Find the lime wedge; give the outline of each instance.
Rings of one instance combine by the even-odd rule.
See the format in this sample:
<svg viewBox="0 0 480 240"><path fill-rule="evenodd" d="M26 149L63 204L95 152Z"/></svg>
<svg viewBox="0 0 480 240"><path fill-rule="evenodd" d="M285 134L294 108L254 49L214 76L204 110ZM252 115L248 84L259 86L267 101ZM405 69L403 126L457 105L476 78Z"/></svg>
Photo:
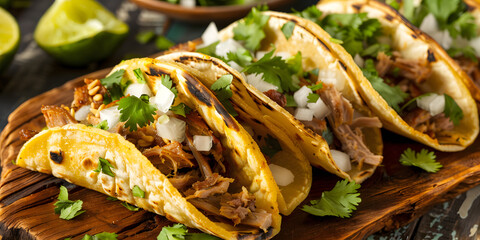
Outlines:
<svg viewBox="0 0 480 240"><path fill-rule="evenodd" d="M20 38L20 31L17 23L13 16L8 13L7 11L0 7L0 74L8 66L12 59L18 47Z"/></svg>
<svg viewBox="0 0 480 240"><path fill-rule="evenodd" d="M114 15L94 0L56 0L53 4L41 18L35 30L34 37L37 43L48 53L60 62L66 65L73 66L82 66L105 58L111 54L123 40L126 36L128 32L128 26L124 23L116 19Z"/></svg>

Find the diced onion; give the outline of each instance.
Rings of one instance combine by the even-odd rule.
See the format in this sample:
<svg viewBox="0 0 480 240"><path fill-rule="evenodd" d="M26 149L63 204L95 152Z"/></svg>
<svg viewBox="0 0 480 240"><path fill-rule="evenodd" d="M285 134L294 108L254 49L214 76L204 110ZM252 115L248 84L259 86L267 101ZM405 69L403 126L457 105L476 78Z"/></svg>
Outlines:
<svg viewBox="0 0 480 240"><path fill-rule="evenodd" d="M295 92L293 96L296 103L298 107L303 108L305 108L307 105L308 97L312 92L312 90L306 86L302 86L300 89Z"/></svg>
<svg viewBox="0 0 480 240"><path fill-rule="evenodd" d="M75 117L74 115L75 120L80 121L81 121L85 120L90 112L91 106L89 105L84 105L75 112Z"/></svg>
<svg viewBox="0 0 480 240"><path fill-rule="evenodd" d="M307 107L313 111L313 113L314 117L318 119L322 119L324 118L331 113L331 111L329 107L323 102L321 98L320 98L314 103L309 103L308 102Z"/></svg>
<svg viewBox="0 0 480 240"><path fill-rule="evenodd" d="M274 164L269 164L269 167L271 171L275 181L279 186L286 186L294 182L294 178L295 178L294 174L288 169Z"/></svg>
<svg viewBox="0 0 480 240"><path fill-rule="evenodd" d="M453 40L448 31L449 30L443 30L445 31L440 31L430 34L432 38L433 38L445 49L449 49L451 46L453 42Z"/></svg>
<svg viewBox="0 0 480 240"><path fill-rule="evenodd" d="M223 57L227 57L227 53L230 52L235 52L237 49L242 48L242 45L233 39L231 38L230 38L225 41L219 43L216 47L216 54Z"/></svg>
<svg viewBox="0 0 480 240"><path fill-rule="evenodd" d="M437 22L433 14L431 13L429 13L423 20L419 28L424 32L430 35L432 35L437 32L439 31L438 23Z"/></svg>
<svg viewBox="0 0 480 240"><path fill-rule="evenodd" d="M219 37L218 30L215 23L214 22L210 22L210 23L204 32L201 37L203 42L199 47L206 46L207 46L215 42L219 41Z"/></svg>
<svg viewBox="0 0 480 240"><path fill-rule="evenodd" d="M354 58L355 63L361 68L365 67L364 66L364 59L358 54L356 54Z"/></svg>
<svg viewBox="0 0 480 240"><path fill-rule="evenodd" d="M213 140L212 136L206 136L198 135L194 135L193 138L193 143L195 147L198 151L210 151L212 147L212 140Z"/></svg>
<svg viewBox="0 0 480 240"><path fill-rule="evenodd" d="M312 121L313 119L313 114L314 114L312 110L307 108L297 108L295 111L294 117L299 120L304 121Z"/></svg>
<svg viewBox="0 0 480 240"><path fill-rule="evenodd" d="M262 57L269 52L265 51L257 51L255 55L255 56L257 60L262 58Z"/></svg>
<svg viewBox="0 0 480 240"><path fill-rule="evenodd" d="M478 58L480 55L480 37L476 37L478 38L475 38L471 40L470 41L470 46L475 49L476 55Z"/></svg>
<svg viewBox="0 0 480 240"><path fill-rule="evenodd" d="M135 83L133 83L129 85L125 91L125 95L129 95L139 97L141 97L141 95L145 94L149 96L152 96L152 93L150 89L147 84Z"/></svg>
<svg viewBox="0 0 480 240"><path fill-rule="evenodd" d="M187 8L194 8L196 5L195 0L180 0L180 5Z"/></svg>
<svg viewBox="0 0 480 240"><path fill-rule="evenodd" d="M231 67L236 70L240 72L243 70L243 67L242 67L235 62L233 61L229 61L228 63L230 66Z"/></svg>
<svg viewBox="0 0 480 240"><path fill-rule="evenodd" d="M170 117L168 118L164 118L161 122L157 121L156 123L156 127L157 135L163 138L170 139L168 140L174 141L183 142L185 138L185 136L186 122L183 121L174 117Z"/></svg>
<svg viewBox="0 0 480 240"><path fill-rule="evenodd" d="M332 157L336 164L342 171L347 172L351 170L351 164L349 155L343 152L336 150L331 150Z"/></svg>
<svg viewBox="0 0 480 240"><path fill-rule="evenodd" d="M345 85L345 78L342 76L338 76L336 69L320 69L319 72L318 80L324 83L331 84L333 84L337 90L341 91L344 89Z"/></svg>
<svg viewBox="0 0 480 240"><path fill-rule="evenodd" d="M427 111L429 111L432 116L434 116L440 113L444 112L445 104L445 99L444 95L440 95L433 93L431 95L427 96L421 98L416 100L417 104L418 107Z"/></svg>
<svg viewBox="0 0 480 240"><path fill-rule="evenodd" d="M108 124L108 129L111 129L117 125L120 121L120 111L118 110L118 106L114 106L109 108L104 109L99 112L100 118L101 122L102 121L106 120Z"/></svg>
<svg viewBox="0 0 480 240"><path fill-rule="evenodd" d="M175 98L175 96L173 92L162 84L160 83L156 85L157 91L157 92L155 96L156 97L150 98L151 103L153 103L157 108L160 112L165 113L169 110Z"/></svg>
<svg viewBox="0 0 480 240"><path fill-rule="evenodd" d="M275 56L279 56L280 57L284 60L286 60L292 56L290 53L286 52L277 52L276 51Z"/></svg>
<svg viewBox="0 0 480 240"><path fill-rule="evenodd" d="M248 83L253 86L257 89L262 92L264 92L274 89L272 90L277 90L278 88L278 87L272 84L267 82L262 79L263 73L259 73L261 74L249 74L245 76L247 83Z"/></svg>

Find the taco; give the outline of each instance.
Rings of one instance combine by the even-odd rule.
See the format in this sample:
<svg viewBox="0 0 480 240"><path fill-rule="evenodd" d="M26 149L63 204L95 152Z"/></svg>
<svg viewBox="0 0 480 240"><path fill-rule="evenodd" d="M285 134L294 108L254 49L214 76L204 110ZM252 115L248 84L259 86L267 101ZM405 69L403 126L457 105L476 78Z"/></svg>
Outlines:
<svg viewBox="0 0 480 240"><path fill-rule="evenodd" d="M144 209L167 217L168 219L225 239L254 239L258 237L269 239L279 232L281 219L278 211L277 198L279 191L263 156L255 142L236 120L232 118L214 95L192 75L176 64L145 58L125 61L115 67L106 79L85 79L85 85L75 89L72 107L42 106L48 129L37 134L24 144L15 162L18 166L53 175L78 185L95 190ZM133 194L134 187L145 192L143 197Z"/></svg>
<svg viewBox="0 0 480 240"><path fill-rule="evenodd" d="M480 55L480 18L480 2L473 0L457 0L445 2L437 1L394 1L385 1L396 9L414 25L434 39L463 70L469 77L462 76L462 79L476 101L480 103L480 67L479 63ZM443 8L442 4L449 4ZM465 73L459 73L461 76Z"/></svg>
<svg viewBox="0 0 480 240"><path fill-rule="evenodd" d="M240 117L254 119L267 127L279 128L298 146L312 165L326 170L341 177L358 182L362 182L371 175L382 160L382 143L380 130L381 124L377 117L373 117L360 98L344 63L338 59L336 52L331 50L329 38L318 38L325 32L314 24L292 15L274 12L262 12L254 8L246 18L236 22L218 33L209 27L203 36L203 47L190 43L185 47L189 50L196 50L216 57L209 57L196 53L178 53L161 57L185 64L200 70L205 77L198 77L205 85L210 86L218 79L219 73L227 72L234 76L231 86L233 93L230 101ZM252 33L248 29L254 29L258 32ZM255 36L265 36L260 39Z"/></svg>
<svg viewBox="0 0 480 240"><path fill-rule="evenodd" d="M427 36L406 22L395 10L380 2L364 0L355 0L351 1L323 1L318 3L317 8L309 8L307 12L297 13L315 21L330 34L335 41L341 42L344 49L340 49L337 44L334 49L344 53L338 55L355 75L354 79L361 95L370 108L381 120L385 128L441 151L459 151L464 149L474 141L479 132L477 109L474 101L462 79L463 73L444 51Z"/></svg>

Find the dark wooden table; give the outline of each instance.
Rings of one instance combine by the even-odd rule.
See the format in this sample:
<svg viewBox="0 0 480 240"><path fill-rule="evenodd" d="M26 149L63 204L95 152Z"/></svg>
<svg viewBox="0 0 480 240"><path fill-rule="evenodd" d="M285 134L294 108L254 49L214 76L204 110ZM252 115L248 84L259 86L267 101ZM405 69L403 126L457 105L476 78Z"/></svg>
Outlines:
<svg viewBox="0 0 480 240"><path fill-rule="evenodd" d="M71 68L63 66L57 63L38 47L33 38L33 32L39 19L53 1L49 0L31 0L30 6L20 9L13 9L12 11L20 26L22 36L19 49L11 66L0 78L0 130L6 126L8 115L22 103L28 99L48 90L59 86L67 81L88 73L114 65L126 58L146 56L154 54L158 52L154 43L140 44L134 39L139 31L151 30L164 35L171 40L177 43L188 41L200 37L207 24L189 24L168 19L162 15L141 9L126 0L99 0L102 4L113 12L122 20L128 23L130 27L130 32L126 40L112 56L105 60L82 68ZM450 201L432 207L431 211L405 226L401 227L394 231L378 233L371 236L364 236L367 240L401 239L480 239L477 229L480 222L480 185ZM301 9L317 2L309 0L307 1L298 1L293 5L297 9ZM227 22L216 22L221 27L227 25ZM0 240L2 236L0 232Z"/></svg>

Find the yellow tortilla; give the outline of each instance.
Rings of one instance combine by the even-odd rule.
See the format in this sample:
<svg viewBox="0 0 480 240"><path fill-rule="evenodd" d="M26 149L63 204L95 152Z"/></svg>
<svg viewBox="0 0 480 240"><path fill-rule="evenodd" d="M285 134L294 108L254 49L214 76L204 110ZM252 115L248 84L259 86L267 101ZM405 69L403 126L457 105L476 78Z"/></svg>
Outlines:
<svg viewBox="0 0 480 240"><path fill-rule="evenodd" d="M416 130L405 122L372 87L370 83L363 75L361 69L357 67L351 55L338 45L334 45L334 50L343 53L339 55L355 75L356 84L362 97L370 108L382 121L384 127L396 133L407 137L441 151L461 151L472 143L478 134L479 128L477 108L474 100L464 83L466 75L460 68L435 41L414 27L390 7L377 1L361 0L344 1L338 0L326 0L318 3L317 8L324 13L355 13L366 12L370 18L375 18L379 20L385 34L389 34L392 38L392 50L399 51L404 58L411 59L429 59L432 65L432 75L420 87L426 92L434 92L440 94L446 93L452 97L463 111L464 117L456 127L450 132L450 136L439 139L434 139L427 135Z"/></svg>
<svg viewBox="0 0 480 240"><path fill-rule="evenodd" d="M345 172L341 170L333 160L328 144L321 136L308 129L290 113L247 82L238 72L221 61L198 53L179 52L159 57L163 59L168 59L179 62L196 69L209 76L205 81L201 80L205 85L209 86L224 73L228 73L234 76L231 88L233 92L232 102L236 111L246 113L249 118L257 119L265 126L274 126L282 131L300 149L311 164L316 167L320 167L340 177L360 183L373 174L377 166L365 164L359 169L357 163L352 163L352 170ZM345 87L341 92L344 97L349 100L355 110L366 116L373 116L361 99L352 80L353 75L338 56L336 51L332 49L329 35L314 23L292 15L275 12L262 12L271 17L265 27L266 38L262 42L261 50L268 50L273 43L278 52L287 52L294 56L299 50L302 54L302 62L304 69L311 70L317 68L328 68L336 70L346 81ZM383 145L379 128L365 128L361 130L365 136L367 146L374 154L382 155ZM219 32L221 42L233 37L233 29L237 23L232 24ZM293 21L295 25L292 36L287 40L281 30L282 26L289 21Z"/></svg>
<svg viewBox="0 0 480 240"><path fill-rule="evenodd" d="M113 69L112 73L119 69L126 69L125 77L133 82L137 81L132 70L139 68L144 72L151 90L162 74L170 75L177 89L180 100L194 109L203 117L215 135L219 137L225 150L224 155L228 168L225 176L235 179L231 186L245 186L256 198L256 207L272 214L272 224L268 232L253 228L219 222L211 220L186 200L162 173L131 143L118 134L78 124L71 124L43 131L32 138L23 146L16 160L18 166L53 175L83 187L92 189L135 205L149 211L165 216L169 219L220 237L226 239L241 239L250 236L269 239L279 232L281 222L277 202L278 189L264 158L258 147L250 136L235 119L231 117L210 91L192 75L174 63L167 63L157 60L144 58L125 61ZM113 166L114 177L92 171L97 168L99 156L107 159ZM134 197L131 189L136 185L145 192L145 198ZM51 159L52 152L62 157L60 162L58 157Z"/></svg>

